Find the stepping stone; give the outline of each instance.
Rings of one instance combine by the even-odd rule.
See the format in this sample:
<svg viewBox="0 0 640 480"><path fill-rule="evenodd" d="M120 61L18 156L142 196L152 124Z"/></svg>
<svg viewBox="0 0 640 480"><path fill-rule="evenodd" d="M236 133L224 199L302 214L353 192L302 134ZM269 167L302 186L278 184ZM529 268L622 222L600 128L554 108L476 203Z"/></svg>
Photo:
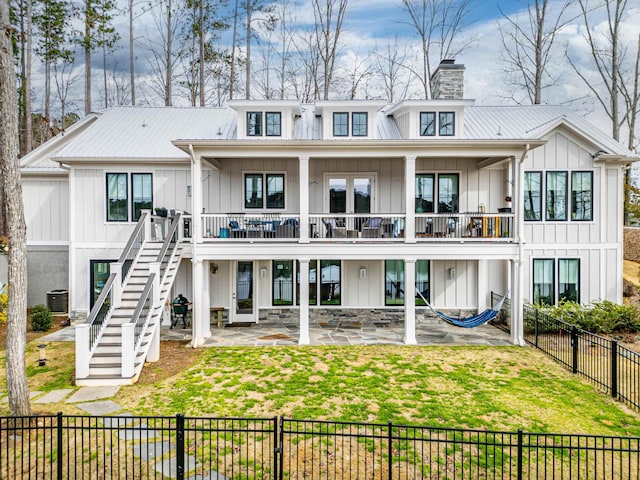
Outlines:
<svg viewBox="0 0 640 480"><path fill-rule="evenodd" d="M110 400L102 401L82 403L75 405L80 409L88 413L93 416L101 416L108 415L115 412L122 410L123 407L116 403Z"/></svg>
<svg viewBox="0 0 640 480"><path fill-rule="evenodd" d="M175 445L167 441L163 442L158 442L139 444L133 445L133 451L134 455L141 458L146 461L150 459L164 455L175 449Z"/></svg>
<svg viewBox="0 0 640 480"><path fill-rule="evenodd" d="M156 472L162 473L163 476L171 478L177 478L177 457L171 457L155 464L154 468ZM185 455L184 460L185 473L196 468L199 465L195 457L187 455Z"/></svg>
<svg viewBox="0 0 640 480"><path fill-rule="evenodd" d="M217 472L213 471L206 474L196 474L187 478L187 480L228 480L228 478Z"/></svg>
<svg viewBox="0 0 640 480"><path fill-rule="evenodd" d="M102 386L98 387L83 387L76 391L70 398L66 400L66 403L72 403L87 402L112 397L116 395L120 388L119 386Z"/></svg>
<svg viewBox="0 0 640 480"><path fill-rule="evenodd" d="M29 395L29 398L32 399L37 396L43 393L42 391L31 391ZM8 395L0 399L0 402L4 403L8 403L9 402Z"/></svg>
<svg viewBox="0 0 640 480"><path fill-rule="evenodd" d="M103 418L103 426L110 429L123 427L137 423L139 421L137 418L133 418L132 413L126 412L116 416Z"/></svg>
<svg viewBox="0 0 640 480"><path fill-rule="evenodd" d="M137 440L146 440L158 438L160 436L157 431L148 428L148 424L142 423L137 428L133 428L123 429L118 432L118 438L122 440L126 440L130 441Z"/></svg>
<svg viewBox="0 0 640 480"><path fill-rule="evenodd" d="M74 389L61 389L59 390L55 390L51 391L45 395L35 400L34 399L34 403L40 403L42 404L47 403L58 403L71 393Z"/></svg>

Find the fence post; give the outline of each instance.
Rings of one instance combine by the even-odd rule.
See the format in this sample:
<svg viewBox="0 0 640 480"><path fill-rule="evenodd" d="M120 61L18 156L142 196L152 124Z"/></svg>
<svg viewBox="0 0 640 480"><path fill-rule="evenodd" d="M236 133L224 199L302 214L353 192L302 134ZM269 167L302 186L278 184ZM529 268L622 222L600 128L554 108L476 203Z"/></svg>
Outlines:
<svg viewBox="0 0 640 480"><path fill-rule="evenodd" d="M537 308L533 311L535 311L535 319L534 323L535 335L535 347L538 348L538 344L539 326L539 312Z"/></svg>
<svg viewBox="0 0 640 480"><path fill-rule="evenodd" d="M57 465L56 464L57 478L59 480L63 480L63 439L62 420L63 416L62 412L57 412L57 426L56 430L57 436L57 453L56 457Z"/></svg>
<svg viewBox="0 0 640 480"><path fill-rule="evenodd" d="M393 479L392 478L392 425L392 421L388 422L388 476L389 480Z"/></svg>
<svg viewBox="0 0 640 480"><path fill-rule="evenodd" d="M571 327L571 334L572 356L572 371L574 374L578 373L578 330L575 325Z"/></svg>
<svg viewBox="0 0 640 480"><path fill-rule="evenodd" d="M523 476L523 433L522 429L518 429L517 436L517 480L522 480Z"/></svg>
<svg viewBox="0 0 640 480"><path fill-rule="evenodd" d="M184 425L184 416L181 414L177 414L176 417L176 480L184 480L184 464L185 456L184 454L185 450Z"/></svg>
<svg viewBox="0 0 640 480"><path fill-rule="evenodd" d="M618 359L618 346L617 341L611 341L611 357L610 361L611 365L611 396L617 399L618 393L618 367L617 363Z"/></svg>
<svg viewBox="0 0 640 480"><path fill-rule="evenodd" d="M279 472L279 460L283 454L282 449L280 443L279 431L280 427L277 416L274 416L273 420L274 438L274 474L273 478L277 480L280 479Z"/></svg>

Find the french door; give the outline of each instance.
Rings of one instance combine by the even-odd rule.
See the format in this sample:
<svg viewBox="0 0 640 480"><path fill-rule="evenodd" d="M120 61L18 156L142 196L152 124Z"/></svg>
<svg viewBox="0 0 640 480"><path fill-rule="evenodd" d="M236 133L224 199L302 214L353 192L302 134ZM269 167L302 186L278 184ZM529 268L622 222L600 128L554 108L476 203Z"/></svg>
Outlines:
<svg viewBox="0 0 640 480"><path fill-rule="evenodd" d="M232 269L231 307L232 321L241 322L256 322L256 317L255 277L254 267L254 261L237 261Z"/></svg>
<svg viewBox="0 0 640 480"><path fill-rule="evenodd" d="M333 174L325 176L325 212L336 214L369 214L375 211L375 174L364 173L366 174ZM359 223L366 221L367 217L360 219L356 218L353 220L356 224L346 226L349 228L359 229Z"/></svg>

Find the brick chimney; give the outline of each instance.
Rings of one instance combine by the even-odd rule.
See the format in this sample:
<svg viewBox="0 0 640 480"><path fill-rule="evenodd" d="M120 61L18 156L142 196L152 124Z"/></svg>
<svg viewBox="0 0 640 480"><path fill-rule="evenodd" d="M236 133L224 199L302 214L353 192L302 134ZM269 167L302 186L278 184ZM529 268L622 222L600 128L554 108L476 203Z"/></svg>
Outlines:
<svg viewBox="0 0 640 480"><path fill-rule="evenodd" d="M443 59L430 79L431 93L431 98L435 100L459 100L464 99L464 65L455 63L455 59Z"/></svg>

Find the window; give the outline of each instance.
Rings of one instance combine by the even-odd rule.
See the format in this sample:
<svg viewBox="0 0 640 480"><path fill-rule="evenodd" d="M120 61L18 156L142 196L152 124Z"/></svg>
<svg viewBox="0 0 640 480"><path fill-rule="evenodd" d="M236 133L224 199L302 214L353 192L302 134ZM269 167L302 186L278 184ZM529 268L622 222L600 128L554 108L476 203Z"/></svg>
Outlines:
<svg viewBox="0 0 640 480"><path fill-rule="evenodd" d="M436 116L435 112L420 112L420 136L436 136Z"/></svg>
<svg viewBox="0 0 640 480"><path fill-rule="evenodd" d="M281 136L281 112L266 112L265 117L266 115L266 136Z"/></svg>
<svg viewBox="0 0 640 480"><path fill-rule="evenodd" d="M353 112L352 115L352 136L368 136L368 114L365 112Z"/></svg>
<svg viewBox="0 0 640 480"><path fill-rule="evenodd" d="M285 209L285 174L275 174L249 173L245 174L244 189L244 205L246 209Z"/></svg>
<svg viewBox="0 0 640 480"><path fill-rule="evenodd" d="M106 177L107 187L107 221L122 222L128 221L128 217L127 213L128 209L128 188L127 173L107 173Z"/></svg>
<svg viewBox="0 0 640 480"><path fill-rule="evenodd" d="M453 136L455 133L455 112L439 112L439 136Z"/></svg>
<svg viewBox="0 0 640 480"><path fill-rule="evenodd" d="M249 209L252 208L263 208L263 174L245 174L245 208Z"/></svg>
<svg viewBox="0 0 640 480"><path fill-rule="evenodd" d="M341 305L341 264L340 260L320 260L320 305Z"/></svg>
<svg viewBox="0 0 640 480"><path fill-rule="evenodd" d="M555 296L554 291L554 259L533 259L533 302L536 304L540 304L553 305Z"/></svg>
<svg viewBox="0 0 640 480"><path fill-rule="evenodd" d="M558 259L558 301L570 301L579 303L579 259Z"/></svg>
<svg viewBox="0 0 640 480"><path fill-rule="evenodd" d="M551 221L558 221L567 220L567 172L562 172L554 171L546 173L546 220Z"/></svg>
<svg viewBox="0 0 640 480"><path fill-rule="evenodd" d="M571 177L571 220L578 221L591 221L593 218L592 212L593 200L593 172L572 172Z"/></svg>
<svg viewBox="0 0 640 480"><path fill-rule="evenodd" d="M404 271L404 260L385 260L385 305L389 306L396 305L404 305L405 292ZM417 289L428 302L430 298L430 291L429 276L430 264L428 260L418 260L416 263L415 284ZM426 305L417 293L413 293L416 305Z"/></svg>
<svg viewBox="0 0 640 480"><path fill-rule="evenodd" d="M247 136L262 136L262 112L247 112Z"/></svg>
<svg viewBox="0 0 640 480"><path fill-rule="evenodd" d="M272 262L273 278L273 306L282 306L293 305L293 260L275 260Z"/></svg>
<svg viewBox="0 0 640 480"><path fill-rule="evenodd" d="M152 210L153 203L152 180L152 174L148 173L131 173L132 193L132 221L139 221L142 209Z"/></svg>
<svg viewBox="0 0 640 480"><path fill-rule="evenodd" d="M434 174L416 174L415 195L415 213L421 213L423 212L434 213Z"/></svg>
<svg viewBox="0 0 640 480"><path fill-rule="evenodd" d="M458 213L458 174L438 174L438 213Z"/></svg>
<svg viewBox="0 0 640 480"><path fill-rule="evenodd" d="M542 172L524 172L524 219L538 221L542 220Z"/></svg>
<svg viewBox="0 0 640 480"><path fill-rule="evenodd" d="M348 136L348 120L349 116L348 113L343 113L333 112L333 136Z"/></svg>

